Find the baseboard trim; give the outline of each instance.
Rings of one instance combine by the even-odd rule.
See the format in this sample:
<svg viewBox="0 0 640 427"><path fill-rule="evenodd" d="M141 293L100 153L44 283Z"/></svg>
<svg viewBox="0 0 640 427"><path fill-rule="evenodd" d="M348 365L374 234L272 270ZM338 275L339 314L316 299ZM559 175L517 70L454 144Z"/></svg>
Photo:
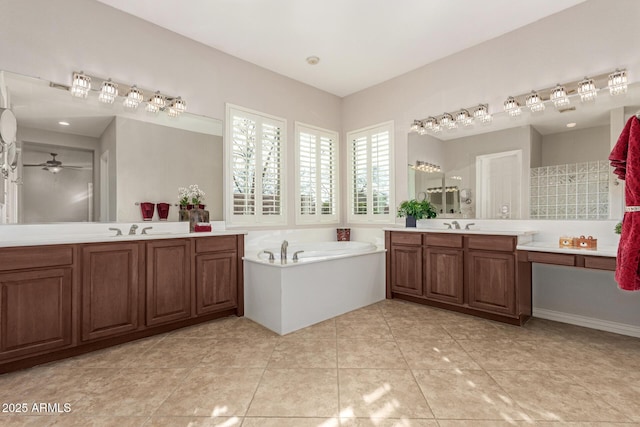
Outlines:
<svg viewBox="0 0 640 427"><path fill-rule="evenodd" d="M631 336L640 338L640 326L637 326L593 318L579 315L556 311L533 307L533 317L534 317L561 322L615 333L623 335Z"/></svg>

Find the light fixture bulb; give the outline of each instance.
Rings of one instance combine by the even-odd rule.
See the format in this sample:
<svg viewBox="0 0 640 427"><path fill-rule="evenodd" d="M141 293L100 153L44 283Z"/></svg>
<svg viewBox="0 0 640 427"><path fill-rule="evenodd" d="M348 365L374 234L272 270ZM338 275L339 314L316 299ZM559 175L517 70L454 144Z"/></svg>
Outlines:
<svg viewBox="0 0 640 427"><path fill-rule="evenodd" d="M118 87L117 83L112 82L110 78L109 80L103 82L101 90L99 96L99 101L104 103L111 104L113 103L118 94Z"/></svg>
<svg viewBox="0 0 640 427"><path fill-rule="evenodd" d="M138 89L134 84L128 92L123 102L124 107L130 109L135 110L143 100L143 95L142 91Z"/></svg>
<svg viewBox="0 0 640 427"><path fill-rule="evenodd" d="M450 130L457 128L457 124L454 119L452 115L448 113L444 113L441 118L439 122L441 126Z"/></svg>
<svg viewBox="0 0 640 427"><path fill-rule="evenodd" d="M608 85L610 92L612 96L624 94L627 92L627 75L626 70L622 70L616 69L614 73L610 74L608 77Z"/></svg>
<svg viewBox="0 0 640 427"><path fill-rule="evenodd" d="M75 97L82 98L87 98L89 92L91 88L91 78L85 74L81 71L80 73L73 73L72 84L70 90L71 94Z"/></svg>
<svg viewBox="0 0 640 427"><path fill-rule="evenodd" d="M504 103L504 111L508 113L511 117L515 117L520 115L521 113L521 109L520 105L516 99L510 95Z"/></svg>
<svg viewBox="0 0 640 427"><path fill-rule="evenodd" d="M471 126L473 123L473 118L470 114L468 110L464 109L462 109L457 113L456 118L456 122L464 126Z"/></svg>
<svg viewBox="0 0 640 427"><path fill-rule="evenodd" d="M551 91L550 100L553 102L554 106L558 109L566 107L570 104L570 102L566 92L565 88L559 84Z"/></svg>
<svg viewBox="0 0 640 427"><path fill-rule="evenodd" d="M160 110L166 107L166 99L158 90L149 100L145 108L148 112L157 114Z"/></svg>
<svg viewBox="0 0 640 427"><path fill-rule="evenodd" d="M587 77L586 76L583 80L578 83L578 88L577 90L579 95L582 102L591 102L596 100L597 94L597 89L595 85L594 80Z"/></svg>
<svg viewBox="0 0 640 427"><path fill-rule="evenodd" d="M536 91L532 91L526 98L525 105L533 112L541 112L545 110L545 106L540 96Z"/></svg>
<svg viewBox="0 0 640 427"><path fill-rule="evenodd" d="M169 117L177 117L185 111L186 111L186 102L179 97L178 97L172 101L168 109L167 113Z"/></svg>
<svg viewBox="0 0 640 427"><path fill-rule="evenodd" d="M476 120L478 120L484 124L486 124L491 123L491 122L493 118L491 114L489 114L488 109L488 105L484 104L480 104L474 111L473 115Z"/></svg>

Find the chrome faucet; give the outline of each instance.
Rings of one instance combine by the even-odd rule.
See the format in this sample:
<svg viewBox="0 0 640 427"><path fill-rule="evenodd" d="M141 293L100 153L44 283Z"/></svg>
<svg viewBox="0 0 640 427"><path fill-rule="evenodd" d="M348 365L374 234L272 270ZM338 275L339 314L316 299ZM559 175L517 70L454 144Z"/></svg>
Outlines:
<svg viewBox="0 0 640 427"><path fill-rule="evenodd" d="M136 224L133 224L130 228L129 233L127 234L131 235L135 235L136 233L136 231L138 227Z"/></svg>
<svg viewBox="0 0 640 427"><path fill-rule="evenodd" d="M273 252L267 250L263 250L262 253L269 255L268 261L273 262L275 259Z"/></svg>
<svg viewBox="0 0 640 427"><path fill-rule="evenodd" d="M299 251L294 252L294 254L292 260L295 262L297 262L299 258L298 259L298 254L302 253L305 251L301 250Z"/></svg>
<svg viewBox="0 0 640 427"><path fill-rule="evenodd" d="M281 250L280 257L281 262L285 263L287 259L287 255L288 241L286 240L284 240L281 246Z"/></svg>
<svg viewBox="0 0 640 427"><path fill-rule="evenodd" d="M456 221L455 220L450 223L454 226L455 229L461 229L460 224Z"/></svg>
<svg viewBox="0 0 640 427"><path fill-rule="evenodd" d="M465 230L470 230L470 226L472 226L476 224L474 223L468 223L467 225L466 223Z"/></svg>

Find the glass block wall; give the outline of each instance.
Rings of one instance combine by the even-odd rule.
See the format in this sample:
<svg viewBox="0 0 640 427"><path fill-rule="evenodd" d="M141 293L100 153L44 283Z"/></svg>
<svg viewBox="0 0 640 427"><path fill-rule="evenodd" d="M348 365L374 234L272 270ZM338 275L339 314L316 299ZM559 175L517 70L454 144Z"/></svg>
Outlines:
<svg viewBox="0 0 640 427"><path fill-rule="evenodd" d="M590 162L531 168L530 173L530 219L607 219L609 215L609 182L611 175L609 161L595 161Z"/></svg>

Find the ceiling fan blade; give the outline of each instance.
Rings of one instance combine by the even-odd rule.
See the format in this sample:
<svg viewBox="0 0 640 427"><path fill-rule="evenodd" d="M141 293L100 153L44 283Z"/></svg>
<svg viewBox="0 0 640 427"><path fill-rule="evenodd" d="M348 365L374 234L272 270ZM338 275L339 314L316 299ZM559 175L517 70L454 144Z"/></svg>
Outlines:
<svg viewBox="0 0 640 427"><path fill-rule="evenodd" d="M43 163L39 164L23 164L24 167L46 167L47 165L46 163Z"/></svg>

